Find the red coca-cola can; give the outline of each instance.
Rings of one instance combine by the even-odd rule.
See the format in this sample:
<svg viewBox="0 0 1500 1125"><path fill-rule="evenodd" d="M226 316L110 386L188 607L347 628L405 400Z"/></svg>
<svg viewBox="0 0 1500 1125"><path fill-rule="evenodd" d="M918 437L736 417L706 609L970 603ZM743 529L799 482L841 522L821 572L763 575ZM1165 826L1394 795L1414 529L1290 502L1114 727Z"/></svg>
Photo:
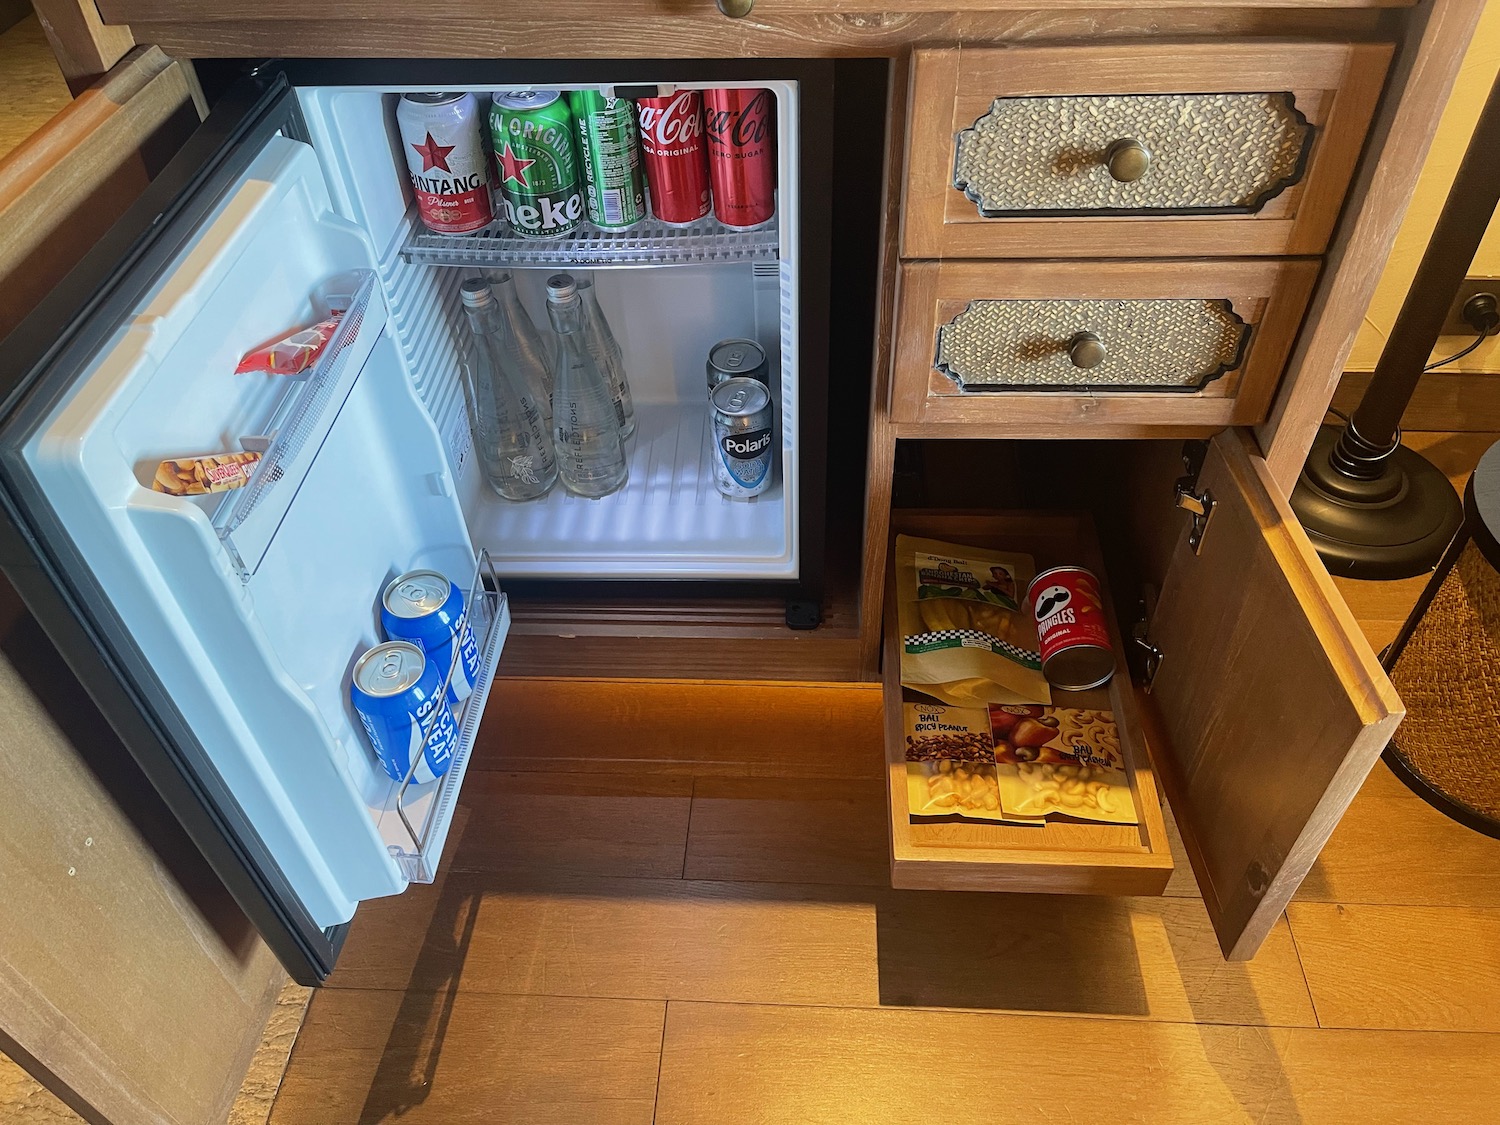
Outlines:
<svg viewBox="0 0 1500 1125"><path fill-rule="evenodd" d="M669 225L685 225L706 216L712 210L707 146L704 137L703 97L698 90L686 90L667 97L641 98L636 102L645 170L653 215Z"/></svg>
<svg viewBox="0 0 1500 1125"><path fill-rule="evenodd" d="M733 229L750 229L766 222L774 215L776 182L775 101L769 89L726 88L704 90L705 121L714 213L719 222Z"/></svg>
<svg viewBox="0 0 1500 1125"><path fill-rule="evenodd" d="M1107 683L1115 671L1115 662L1099 579L1092 573L1078 566L1062 566L1043 571L1034 577L1027 591L1036 621L1043 675L1052 686L1065 690L1085 690Z"/></svg>

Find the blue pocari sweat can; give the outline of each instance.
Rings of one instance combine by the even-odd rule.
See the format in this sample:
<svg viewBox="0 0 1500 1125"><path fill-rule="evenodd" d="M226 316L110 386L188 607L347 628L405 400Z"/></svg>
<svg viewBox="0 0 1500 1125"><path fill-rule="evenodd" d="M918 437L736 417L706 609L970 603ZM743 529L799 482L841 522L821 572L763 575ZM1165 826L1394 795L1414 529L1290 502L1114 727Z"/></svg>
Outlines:
<svg viewBox="0 0 1500 1125"><path fill-rule="evenodd" d="M774 432L772 402L767 386L753 379L737 377L720 382L711 393L713 439L715 448L714 467L715 484L723 496L736 499L747 499L764 493L771 485L774 448Z"/></svg>
<svg viewBox="0 0 1500 1125"><path fill-rule="evenodd" d="M457 703L467 699L479 680L481 664L479 651L467 615L463 594L441 573L431 570L415 570L399 576L387 585L382 596L381 620L386 636L392 640L404 640L418 645L436 664L441 678L447 677L451 667L448 696L450 702Z"/></svg>
<svg viewBox="0 0 1500 1125"><path fill-rule="evenodd" d="M450 705L441 693L442 678L436 666L417 645L402 641L389 641L369 649L355 664L351 687L351 699L383 768L394 780L404 780L417 754L421 756L411 780L418 784L430 782L446 772L458 747L458 731Z"/></svg>

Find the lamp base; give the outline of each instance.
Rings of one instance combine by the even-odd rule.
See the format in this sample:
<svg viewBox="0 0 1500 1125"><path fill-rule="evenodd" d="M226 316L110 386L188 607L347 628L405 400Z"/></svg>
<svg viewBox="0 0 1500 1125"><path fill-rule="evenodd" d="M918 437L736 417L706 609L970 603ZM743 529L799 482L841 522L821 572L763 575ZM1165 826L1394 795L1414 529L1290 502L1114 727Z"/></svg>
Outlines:
<svg viewBox="0 0 1500 1125"><path fill-rule="evenodd" d="M1291 497L1291 505L1331 575L1382 581L1410 577L1431 571L1463 522L1462 501L1445 475L1425 458L1405 446L1398 446L1385 461L1380 475L1365 481L1339 472L1330 463L1330 457L1344 427L1322 425Z"/></svg>

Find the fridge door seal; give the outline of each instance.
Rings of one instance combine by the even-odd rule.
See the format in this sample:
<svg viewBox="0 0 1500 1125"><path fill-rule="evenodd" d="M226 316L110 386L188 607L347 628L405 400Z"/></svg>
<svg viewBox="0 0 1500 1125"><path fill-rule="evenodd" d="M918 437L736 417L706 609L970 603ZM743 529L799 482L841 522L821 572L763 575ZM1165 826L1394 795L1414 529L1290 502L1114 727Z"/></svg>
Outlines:
<svg viewBox="0 0 1500 1125"><path fill-rule="evenodd" d="M296 894L271 853L213 767L210 758L87 567L83 566L53 517L21 455L21 447L95 351L175 259L216 204L272 136L306 137L297 104L284 77L275 74L242 82L218 102L207 120L106 236L0 346L0 566L205 858L294 979L305 984L319 984L332 970L348 926L319 927Z"/></svg>

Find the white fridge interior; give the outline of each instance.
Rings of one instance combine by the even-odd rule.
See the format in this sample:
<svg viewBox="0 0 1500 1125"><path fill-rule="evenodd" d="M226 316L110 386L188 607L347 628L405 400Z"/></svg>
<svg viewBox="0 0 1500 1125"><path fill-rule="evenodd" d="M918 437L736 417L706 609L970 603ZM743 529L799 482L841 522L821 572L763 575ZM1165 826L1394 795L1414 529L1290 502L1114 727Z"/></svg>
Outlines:
<svg viewBox="0 0 1500 1125"><path fill-rule="evenodd" d="M705 230L649 233L629 255L665 254L673 265L596 263L597 294L624 349L638 411L628 487L598 502L555 492L533 504L505 503L486 488L471 452L457 362L463 324L456 291L469 270L502 267L498 261L439 267L412 250L419 234L404 188L392 90L316 88L299 91L313 144L275 136L26 443L23 456L67 533L297 895L321 927L349 920L359 900L391 894L434 876L510 618L498 577L796 577L797 545L795 190L796 84L767 82L777 94L781 186L775 227L743 236ZM348 695L353 661L380 639L379 592L399 572L436 568L467 592L483 663L478 687L459 713L460 744L447 775L423 787L391 780L373 755ZM769 353L780 415L780 482L750 503L720 497L710 475L704 358L715 340L754 336ZM231 374L242 353L324 314L314 295L330 287L358 294L335 339L308 378ZM273 468L238 492L170 497L149 488L160 460L234 450L259 442ZM547 274L568 267L557 245L525 252L558 258L517 274L534 320L545 326L540 287Z"/></svg>
<svg viewBox="0 0 1500 1125"><path fill-rule="evenodd" d="M393 321L419 393L443 435L469 528L503 576L559 579L623 578L794 579L798 576L798 351L795 190L779 190L773 223L754 232L728 232L710 217L689 228L669 228L651 219L620 233L589 231L580 238L556 242L424 234L411 206L395 112L399 91L426 87L315 87L298 90L303 112L338 209L369 232L375 241ZM548 335L544 282L554 272L590 273L601 305L623 352L637 411L637 433L628 444L629 481L621 493L588 501L556 488L540 501L517 505L500 500L486 487L469 448L456 349L465 328L457 289L465 277L498 269L510 269L533 322ZM767 352L778 419L779 463L773 488L749 501L724 498L713 483L705 361L714 342L731 337L754 338ZM777 107L778 185L797 184L797 83L760 82L774 93ZM662 84L663 91L709 84ZM463 264L432 266L432 259Z"/></svg>

